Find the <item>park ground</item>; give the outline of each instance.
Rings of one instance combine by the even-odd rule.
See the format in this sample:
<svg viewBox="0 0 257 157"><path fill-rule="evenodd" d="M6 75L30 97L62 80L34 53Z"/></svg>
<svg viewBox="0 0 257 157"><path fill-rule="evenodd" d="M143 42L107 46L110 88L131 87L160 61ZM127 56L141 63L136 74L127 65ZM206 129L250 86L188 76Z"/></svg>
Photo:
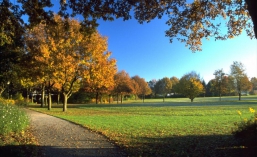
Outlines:
<svg viewBox="0 0 257 157"><path fill-rule="evenodd" d="M68 104L68 112L62 112L62 105L54 105L50 111L46 108L40 108L38 104L29 106L30 109L58 117L80 125L90 130L103 135L125 151L130 156L210 156L254 156L256 152L255 148L251 148L241 144L231 133L237 128L235 124L250 118L255 115L249 112L249 108L257 109L257 96L244 96L240 102L237 97L222 97L220 102L219 97L205 98L196 98L192 104L189 99L183 98L168 98L163 104L162 99L147 99L144 104L141 100L133 101L127 101L122 104ZM241 115L237 114L239 110Z"/></svg>

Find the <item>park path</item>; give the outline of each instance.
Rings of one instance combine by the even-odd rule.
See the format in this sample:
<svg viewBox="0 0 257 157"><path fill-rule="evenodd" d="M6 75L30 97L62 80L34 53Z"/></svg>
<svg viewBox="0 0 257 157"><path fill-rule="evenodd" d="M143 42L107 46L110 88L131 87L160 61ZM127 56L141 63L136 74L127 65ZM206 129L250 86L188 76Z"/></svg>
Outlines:
<svg viewBox="0 0 257 157"><path fill-rule="evenodd" d="M103 136L89 130L79 125L48 115L27 109L26 110L30 118L30 121L32 132L36 139L38 140L39 146L42 150L44 157L122 157L127 155L123 152L117 147L110 142Z"/></svg>

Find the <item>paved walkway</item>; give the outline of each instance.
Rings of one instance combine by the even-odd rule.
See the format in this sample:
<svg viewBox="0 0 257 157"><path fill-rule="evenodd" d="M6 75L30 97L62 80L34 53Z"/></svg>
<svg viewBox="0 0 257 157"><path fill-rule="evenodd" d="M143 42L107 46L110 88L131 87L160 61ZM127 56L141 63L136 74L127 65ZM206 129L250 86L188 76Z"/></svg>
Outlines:
<svg viewBox="0 0 257 157"><path fill-rule="evenodd" d="M74 124L64 120L51 116L30 110L26 108L26 111L30 117L31 122L31 126L33 134L37 139L39 143L40 147L42 147L43 155L45 157L121 157L126 156L125 153L121 152L120 149L111 143L103 136L88 130L79 125Z"/></svg>

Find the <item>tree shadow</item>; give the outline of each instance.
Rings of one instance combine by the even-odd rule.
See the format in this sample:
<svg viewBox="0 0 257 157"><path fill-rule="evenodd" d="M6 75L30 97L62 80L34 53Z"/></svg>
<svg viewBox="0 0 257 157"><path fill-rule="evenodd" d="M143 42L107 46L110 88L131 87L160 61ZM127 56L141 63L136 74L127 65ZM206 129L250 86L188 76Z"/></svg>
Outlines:
<svg viewBox="0 0 257 157"><path fill-rule="evenodd" d="M0 156L3 157L119 157L132 156L139 157L137 156L146 157L256 157L257 153L257 147L248 148L240 145L239 141L238 141L231 135L210 135L208 136L180 136L148 138L149 137L134 137L141 141L140 143L133 143L134 147L130 147L126 148L127 153L126 153L118 148L65 148L49 146L24 145L14 146L16 145L0 146Z"/></svg>
<svg viewBox="0 0 257 157"><path fill-rule="evenodd" d="M128 148L128 152L133 156L152 157L156 156L167 157L257 157L257 147L249 148L240 145L240 142L235 139L233 135L210 135L208 136L176 136L161 138L150 138L146 137L140 138L141 143L137 146L133 148Z"/></svg>
<svg viewBox="0 0 257 157"><path fill-rule="evenodd" d="M0 156L3 157L123 157L128 156L123 152L119 150L115 150L118 148L66 148L47 146L26 145L17 145L19 146L13 145L10 145L6 146L1 146L0 149Z"/></svg>

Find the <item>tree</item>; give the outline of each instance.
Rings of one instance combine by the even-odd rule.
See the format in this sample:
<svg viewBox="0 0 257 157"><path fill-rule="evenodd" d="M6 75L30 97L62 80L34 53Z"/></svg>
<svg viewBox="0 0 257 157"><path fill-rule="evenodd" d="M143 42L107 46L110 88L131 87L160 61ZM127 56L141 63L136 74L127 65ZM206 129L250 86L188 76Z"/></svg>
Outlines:
<svg viewBox="0 0 257 157"><path fill-rule="evenodd" d="M115 74L114 78L115 84L113 92L117 94L117 104L118 102L118 95L120 94L121 99L120 99L122 104L122 102L123 94L127 93L131 93L133 90L133 89L130 77L128 73L127 73L123 70Z"/></svg>
<svg viewBox="0 0 257 157"><path fill-rule="evenodd" d="M165 23L171 27L166 32L166 36L170 37L170 41L177 37L180 41L184 42L193 51L201 50L202 38L214 37L217 40L224 40L228 38L232 38L241 34L242 30L246 30L247 34L252 38L255 31L255 37L257 37L257 15L256 11L257 2L254 0L225 0L221 1L213 0L195 0L189 2L185 0L162 0L158 1L154 0L142 1L140 0L126 1L92 0L86 1L61 0L60 3L54 5L60 5L59 10L55 8L51 8L53 5L50 0L43 0L35 1L21 0L13 3L8 0L3 0L0 4L3 15L1 12L2 17L9 17L14 16L18 21L23 19L20 16L24 14L28 16L29 25L32 27L44 20L48 23L52 23L53 11L58 12L59 15L66 18L81 15L85 18L81 23L84 32L88 33L92 32L98 26L97 19L112 20L116 18L123 18L124 21L132 18L131 13L134 13L135 18L141 23L150 21L156 18L160 18L165 15L170 19ZM227 33L222 36L223 30L218 29L225 26L214 20L219 19L223 16L227 29ZM5 42L10 42L7 30L2 35ZM0 26L1 30L8 22L4 20L3 25ZM4 11L9 9L9 15Z"/></svg>
<svg viewBox="0 0 257 157"><path fill-rule="evenodd" d="M107 42L107 41L99 35L98 35L96 40L94 41L100 45L98 46L102 45L102 48L96 49L92 49L91 52L96 50L95 54L97 55L92 56L92 58L94 57L95 62L90 65L89 70L89 76L84 79L83 80L83 87L85 91L95 93L96 95L95 100L96 98L96 104L98 104L99 94L108 93L110 93L112 89L113 91L114 85L114 75L115 75L117 71L116 64L116 60L114 59L110 59L111 52L103 53L107 51ZM105 42L106 44L102 44Z"/></svg>
<svg viewBox="0 0 257 157"><path fill-rule="evenodd" d="M172 84L171 80L167 77L165 77L157 81L156 85L155 86L155 90L157 93L162 95L163 97L163 103L165 100L165 96L169 93L170 93L172 88Z"/></svg>
<svg viewBox="0 0 257 157"><path fill-rule="evenodd" d="M145 95L150 94L151 94L151 90L144 78L141 78L137 75L131 78L134 83L134 88L136 92L136 95L141 95L143 100L144 103L144 101Z"/></svg>
<svg viewBox="0 0 257 157"><path fill-rule="evenodd" d="M251 94L257 94L257 78L256 77L252 77L254 78L251 78L251 82L252 86Z"/></svg>
<svg viewBox="0 0 257 157"><path fill-rule="evenodd" d="M170 78L172 84L172 88L171 92L175 93L173 94L176 95L177 91L178 91L177 86L179 82L179 79L176 77L174 76Z"/></svg>
<svg viewBox="0 0 257 157"><path fill-rule="evenodd" d="M155 98L156 96L155 86L157 82L157 80L155 79L153 79L148 82L148 86L149 86L152 92L152 96L153 94Z"/></svg>
<svg viewBox="0 0 257 157"><path fill-rule="evenodd" d="M223 83L223 77L225 76L225 72L224 74L223 69L218 69L220 70L215 70L214 74L215 76L215 83L216 83L215 85L218 90L219 95L220 99L221 102L221 97L222 93L225 93L226 88Z"/></svg>
<svg viewBox="0 0 257 157"><path fill-rule="evenodd" d="M203 92L203 86L200 80L199 74L198 76L195 72L191 72L187 74L186 74L180 79L179 84L180 93L187 97L193 102L194 98Z"/></svg>
<svg viewBox="0 0 257 157"><path fill-rule="evenodd" d="M57 15L54 15L55 24L51 25L47 25L43 23L30 29L26 37L26 42L29 54L33 57L32 61L33 67L37 73L38 81L42 83L42 92L47 84L49 88L54 86L56 90L61 91L63 98L63 111L67 111L67 100L73 92L75 92L80 89L80 84L84 79L92 83L93 78L101 79L107 75L112 75L107 70L113 70L112 66L116 66L114 60L107 61L111 53L106 52L107 46L106 38L102 37L96 32L90 36L86 36L80 32L81 26L79 22L73 19L64 19ZM100 88L100 85L93 84L95 88ZM107 87L109 85L105 82ZM50 98L50 91L48 93ZM107 73L103 73L104 70Z"/></svg>
<svg viewBox="0 0 257 157"><path fill-rule="evenodd" d="M239 97L239 102L241 99L241 97L242 91L246 90L246 91L251 89L251 84L245 72L244 66L241 62L235 61L234 61L232 65L230 67L231 72L230 73L231 76L235 85L235 87L238 93Z"/></svg>
<svg viewBox="0 0 257 157"><path fill-rule="evenodd" d="M205 97L207 86L205 80L202 80L201 82L203 86L203 96Z"/></svg>

